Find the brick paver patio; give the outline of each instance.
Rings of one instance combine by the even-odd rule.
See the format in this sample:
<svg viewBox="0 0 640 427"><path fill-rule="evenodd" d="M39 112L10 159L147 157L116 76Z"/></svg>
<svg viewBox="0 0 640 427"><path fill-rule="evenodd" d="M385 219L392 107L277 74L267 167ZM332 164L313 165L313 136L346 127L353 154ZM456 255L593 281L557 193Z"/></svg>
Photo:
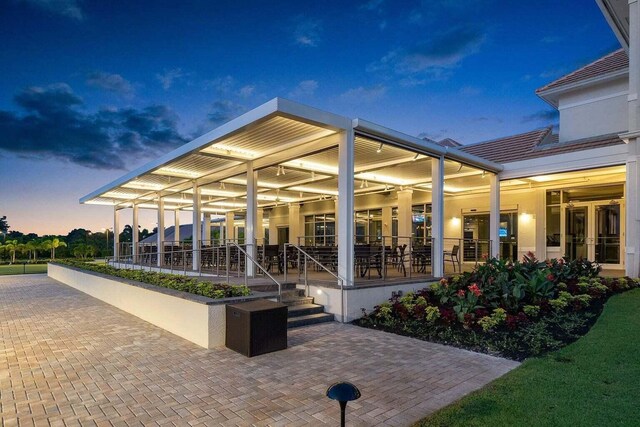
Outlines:
<svg viewBox="0 0 640 427"><path fill-rule="evenodd" d="M348 405L346 422L350 425L408 425L435 410L480 387L518 365L514 362L353 326L334 323L291 330L289 334L289 349L249 359L228 349L206 350L80 292L41 275L0 277L0 414L4 426L128 425L240 425L339 425L339 406L324 395L328 385L339 380L351 381L360 388L363 398Z"/></svg>

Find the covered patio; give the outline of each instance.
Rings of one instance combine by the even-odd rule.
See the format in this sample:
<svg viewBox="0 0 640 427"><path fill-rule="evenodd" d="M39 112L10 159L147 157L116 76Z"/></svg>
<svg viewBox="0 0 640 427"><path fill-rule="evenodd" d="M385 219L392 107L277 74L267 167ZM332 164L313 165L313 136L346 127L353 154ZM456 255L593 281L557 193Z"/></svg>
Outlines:
<svg viewBox="0 0 640 427"><path fill-rule="evenodd" d="M461 268L462 250L466 263L499 252L500 188L497 176L503 166L467 153L406 135L361 119L350 119L282 99L276 98L126 175L82 198L80 203L109 205L114 207L114 262L160 269L230 277L265 278L278 284L284 281L324 283L346 287L393 282L423 282ZM488 193L490 209L490 234L488 239L444 238L444 205L448 197L468 193ZM140 209L157 211L157 232L151 241L140 242L135 231L131 243L118 242L123 210L131 211L132 230L138 230ZM191 212L191 236L181 235L180 212ZM166 238L167 223L173 225L170 238Z"/></svg>

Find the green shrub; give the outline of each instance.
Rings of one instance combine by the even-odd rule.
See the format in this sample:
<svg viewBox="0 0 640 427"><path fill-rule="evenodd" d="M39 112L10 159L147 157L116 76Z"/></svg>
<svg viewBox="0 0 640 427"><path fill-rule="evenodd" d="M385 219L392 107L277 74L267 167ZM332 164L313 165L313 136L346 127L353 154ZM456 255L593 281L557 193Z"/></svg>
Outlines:
<svg viewBox="0 0 640 427"><path fill-rule="evenodd" d="M141 282L165 288L172 289L216 299L245 296L251 295L251 291L247 286L241 285L229 285L221 283L215 283L201 280L201 278L154 272L150 271L118 269L106 264L94 264L74 259L67 259L63 260L56 260L57 263L122 278Z"/></svg>

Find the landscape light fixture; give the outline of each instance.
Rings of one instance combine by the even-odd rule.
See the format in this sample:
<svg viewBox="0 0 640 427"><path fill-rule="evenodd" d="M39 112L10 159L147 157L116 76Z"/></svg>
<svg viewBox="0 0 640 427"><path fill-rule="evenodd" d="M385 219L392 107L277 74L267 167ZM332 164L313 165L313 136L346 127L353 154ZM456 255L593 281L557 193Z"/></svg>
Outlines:
<svg viewBox="0 0 640 427"><path fill-rule="evenodd" d="M335 383L328 388L326 394L330 399L339 401L341 411L341 426L345 427L345 418L346 406L349 401L357 400L361 397L361 393L355 385L347 382L342 382L340 383Z"/></svg>

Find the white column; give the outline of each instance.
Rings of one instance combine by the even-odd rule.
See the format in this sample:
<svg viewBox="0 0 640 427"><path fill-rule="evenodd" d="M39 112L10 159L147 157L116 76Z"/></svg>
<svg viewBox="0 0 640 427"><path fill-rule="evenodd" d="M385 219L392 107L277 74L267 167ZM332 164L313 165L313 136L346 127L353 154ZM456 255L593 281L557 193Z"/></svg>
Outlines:
<svg viewBox="0 0 640 427"><path fill-rule="evenodd" d="M300 205L296 203L292 203L288 205L288 213L289 235L289 243L298 245L298 237L304 235L304 229L301 230L300 225ZM304 245L306 243L300 242Z"/></svg>
<svg viewBox="0 0 640 427"><path fill-rule="evenodd" d="M411 248L412 224L412 196L413 190L409 189L397 190L398 210L398 236L401 236L398 240L398 245L406 244L408 248L406 253L408 253L410 246Z"/></svg>
<svg viewBox="0 0 640 427"><path fill-rule="evenodd" d="M132 211L133 211L132 218L133 216L132 223L132 252L134 263L139 262L138 255L139 257L139 250L138 246L139 240L139 232L138 234L139 222L138 214L139 212L138 205L134 204Z"/></svg>
<svg viewBox="0 0 640 427"><path fill-rule="evenodd" d="M164 255L165 226L165 212L164 199L158 193L158 205L157 232L157 264L159 268L163 265Z"/></svg>
<svg viewBox="0 0 640 427"><path fill-rule="evenodd" d="M225 238L229 240L231 240L235 239L235 226L234 222L235 214L234 212L227 212L226 214L226 218L225 223L226 227Z"/></svg>
<svg viewBox="0 0 640 427"><path fill-rule="evenodd" d="M264 230L264 209L262 208L257 208L256 213L256 238L258 241L258 245L267 244L264 240L265 235Z"/></svg>
<svg viewBox="0 0 640 427"><path fill-rule="evenodd" d="M174 212L174 240L179 246L180 238L181 238L180 233L180 211L181 210L177 209Z"/></svg>
<svg viewBox="0 0 640 427"><path fill-rule="evenodd" d="M209 245L211 240L211 214L209 213L203 213L203 217L202 228L203 229L202 238L203 242L206 242L207 245Z"/></svg>
<svg viewBox="0 0 640 427"><path fill-rule="evenodd" d="M269 240L268 244L272 245L274 244L278 244L278 230L277 225L281 220L279 216L277 221L275 216L276 210L280 213L280 208L272 208L270 212L269 219Z"/></svg>
<svg viewBox="0 0 640 427"><path fill-rule="evenodd" d="M336 233L337 231L337 226L339 219L338 220L339 214L339 201L337 197L334 200L334 213L335 217L334 222L335 220ZM336 240L336 244L338 244L337 238ZM304 223L303 226L304 228Z"/></svg>
<svg viewBox="0 0 640 427"><path fill-rule="evenodd" d="M257 259L256 243L257 217L257 192L258 172L253 170L253 161L247 161L247 206L245 222L245 241L247 252L254 260ZM246 262L247 274L250 278L255 276L255 265L250 262Z"/></svg>
<svg viewBox="0 0 640 427"><path fill-rule="evenodd" d="M193 206L192 229L192 245L193 249L192 264L192 269L195 271L199 271L200 265L200 252L199 252L201 241L201 191L195 180L193 186Z"/></svg>
<svg viewBox="0 0 640 427"><path fill-rule="evenodd" d="M391 239L388 239L388 237L392 236L393 232L392 223L392 206L383 206L382 209L382 219L383 229L382 233L385 238L385 242L384 242L387 246L391 245Z"/></svg>
<svg viewBox="0 0 640 427"><path fill-rule="evenodd" d="M444 243L444 157L432 158L432 226L432 237L433 241L432 252L432 274L436 277L444 276L444 263L443 259Z"/></svg>
<svg viewBox="0 0 640 427"><path fill-rule="evenodd" d="M639 208L640 198L639 194L640 186L640 140L637 136L640 131L640 102L638 98L640 94L640 3L636 0L629 0L629 88L628 101L629 127L628 131L631 136L628 141L628 154L626 164L625 209L625 275L634 278L640 276L640 215Z"/></svg>
<svg viewBox="0 0 640 427"><path fill-rule="evenodd" d="M635 138L629 142L628 147L629 152L626 164L625 208L625 274L630 277L638 277L640 273L640 229L639 225L640 217L640 213L638 209L639 200L640 178L640 156L638 152L638 140Z"/></svg>
<svg viewBox="0 0 640 427"><path fill-rule="evenodd" d="M113 249L114 259L117 261L120 255L119 246L120 242L119 239L120 229L119 225L120 215L120 210L114 206L113 229Z"/></svg>
<svg viewBox="0 0 640 427"><path fill-rule="evenodd" d="M489 237L491 241L491 256L498 258L500 257L500 239L499 235L500 221L500 184L498 174L489 174L490 194L489 192L490 202L490 230Z"/></svg>
<svg viewBox="0 0 640 427"><path fill-rule="evenodd" d="M339 195L337 232L338 252L338 275L343 281L344 286L354 286L354 145L355 145L353 128L349 128L340 134L339 150L338 171L338 189Z"/></svg>

